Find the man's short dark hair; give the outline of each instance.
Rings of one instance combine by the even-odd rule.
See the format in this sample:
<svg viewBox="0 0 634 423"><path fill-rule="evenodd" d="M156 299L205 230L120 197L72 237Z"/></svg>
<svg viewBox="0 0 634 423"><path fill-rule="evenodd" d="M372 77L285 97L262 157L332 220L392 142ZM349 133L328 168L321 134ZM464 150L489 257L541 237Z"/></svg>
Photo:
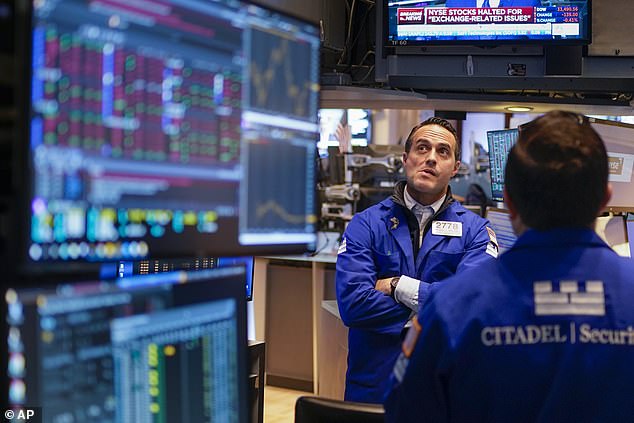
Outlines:
<svg viewBox="0 0 634 423"><path fill-rule="evenodd" d="M405 152L409 152L413 141L413 137L416 132L422 127L429 125L437 125L442 127L447 130L453 135L455 142L455 160L459 162L461 155L461 144L458 138L457 131L450 122L442 118L436 117L431 117L413 127L406 141L405 146Z"/></svg>
<svg viewBox="0 0 634 423"><path fill-rule="evenodd" d="M604 144L585 116L570 112L552 111L521 127L517 143L510 151L505 170L505 187L525 226L539 230L545 230L558 227L578 227L591 225L599 213L605 197L608 180L608 159Z"/></svg>

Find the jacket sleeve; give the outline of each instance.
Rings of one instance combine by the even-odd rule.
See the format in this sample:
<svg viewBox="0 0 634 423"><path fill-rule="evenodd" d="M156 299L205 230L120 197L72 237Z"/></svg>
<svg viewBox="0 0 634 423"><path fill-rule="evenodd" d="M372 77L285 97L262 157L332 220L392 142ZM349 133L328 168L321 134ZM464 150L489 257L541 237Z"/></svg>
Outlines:
<svg viewBox="0 0 634 423"><path fill-rule="evenodd" d="M456 274L460 274L466 270L476 267L496 259L497 258L487 252L487 248L493 248L493 244L489 235L490 225L489 221L485 219L478 219L472 223L472 228L475 233L471 241L464 246L465 252L456 269ZM497 251L497 246L495 246L495 251ZM487 231L487 225L489 228Z"/></svg>
<svg viewBox="0 0 634 423"><path fill-rule="evenodd" d="M384 404L386 414L385 421L398 423L419 422L441 423L450 421L450 407L448 395L448 380L451 363L451 355L442 322L437 318L437 312L433 307L428 307L420 318L422 330L411 357L407 359L402 352L397 362L390 380Z"/></svg>
<svg viewBox="0 0 634 423"><path fill-rule="evenodd" d="M349 224L345 232L339 252L336 265L336 292L340 314L345 326L373 330L382 333L393 333L401 331L410 314L410 309L398 303L392 298L375 289L377 279L379 271L372 249L372 235L370 225L365 215L356 215ZM394 269L394 276L400 276L401 269Z"/></svg>

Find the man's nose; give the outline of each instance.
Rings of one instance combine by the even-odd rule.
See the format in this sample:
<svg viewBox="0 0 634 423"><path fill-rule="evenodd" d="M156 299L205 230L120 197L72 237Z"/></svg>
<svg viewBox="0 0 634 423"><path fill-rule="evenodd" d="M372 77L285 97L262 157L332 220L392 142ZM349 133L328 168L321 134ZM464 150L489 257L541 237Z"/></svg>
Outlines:
<svg viewBox="0 0 634 423"><path fill-rule="evenodd" d="M431 149L428 154L426 158L425 162L431 164L435 164L436 162L436 153L435 149Z"/></svg>

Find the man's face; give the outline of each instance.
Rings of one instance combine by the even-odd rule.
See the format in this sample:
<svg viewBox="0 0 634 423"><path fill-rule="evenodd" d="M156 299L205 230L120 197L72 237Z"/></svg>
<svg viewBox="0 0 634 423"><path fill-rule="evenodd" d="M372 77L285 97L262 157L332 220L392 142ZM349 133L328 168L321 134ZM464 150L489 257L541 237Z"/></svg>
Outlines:
<svg viewBox="0 0 634 423"><path fill-rule="evenodd" d="M403 162L406 175L409 194L422 204L430 204L442 197L446 191L449 181L457 172L460 162L455 160L456 145L454 137L451 132L440 126L431 124L421 127L414 134L410 151L403 154Z"/></svg>

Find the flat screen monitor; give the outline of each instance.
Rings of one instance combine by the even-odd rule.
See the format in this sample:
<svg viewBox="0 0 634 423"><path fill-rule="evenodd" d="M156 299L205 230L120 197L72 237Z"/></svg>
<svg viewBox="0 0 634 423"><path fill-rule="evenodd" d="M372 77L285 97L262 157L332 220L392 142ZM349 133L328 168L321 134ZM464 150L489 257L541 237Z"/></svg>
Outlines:
<svg viewBox="0 0 634 423"><path fill-rule="evenodd" d="M591 0L459 0L397 1L385 0L387 31L385 35L386 46L412 46L464 44L474 45L483 44L495 45L500 44L548 44L552 45L589 44L591 40L590 34L591 24Z"/></svg>
<svg viewBox="0 0 634 423"><path fill-rule="evenodd" d="M500 255L511 247L512 247L517 238L513 230L508 210L499 208L487 207L485 212L485 216L489 221L492 228L496 235Z"/></svg>
<svg viewBox="0 0 634 423"><path fill-rule="evenodd" d="M612 186L612 197L607 205L607 210L614 212L634 212L634 184L632 184L634 164L634 125L630 124L593 118L589 118L592 126L603 139L608 154L609 166L609 181Z"/></svg>
<svg viewBox="0 0 634 423"><path fill-rule="evenodd" d="M520 131L516 128L514 129L509 129L493 131L487 131L488 149L490 168L490 172L492 199L494 201L503 202L504 183L505 169L506 163L510 150L516 142Z"/></svg>
<svg viewBox="0 0 634 423"><path fill-rule="evenodd" d="M196 272L181 272L125 278L117 283L94 282L63 284L41 289L9 289L5 294L6 315L3 320L6 327L8 355L4 368L8 375L8 404L15 407L38 406L44 423L97 421L104 422L229 422L244 423L249 422L246 321L243 279L245 270L243 265Z"/></svg>
<svg viewBox="0 0 634 423"><path fill-rule="evenodd" d="M24 1L25 79L18 97L25 98L16 142L22 174L15 189L22 190L19 254L24 258L26 271L51 270L50 264L61 264L67 270L77 263L172 257L304 252L313 248L316 240L315 159L318 132L319 30L315 25L238 0L157 0L138 2L111 0L28 1Z"/></svg>
<svg viewBox="0 0 634 423"><path fill-rule="evenodd" d="M254 257L250 256L242 256L240 257L211 257L188 259L168 259L144 260L136 262L126 261L121 261L117 263L116 270L116 275L117 279L127 278L132 276L153 274L180 271L196 271L231 266L244 265L246 269L245 277L243 282L246 288L246 300L251 302L253 293Z"/></svg>

